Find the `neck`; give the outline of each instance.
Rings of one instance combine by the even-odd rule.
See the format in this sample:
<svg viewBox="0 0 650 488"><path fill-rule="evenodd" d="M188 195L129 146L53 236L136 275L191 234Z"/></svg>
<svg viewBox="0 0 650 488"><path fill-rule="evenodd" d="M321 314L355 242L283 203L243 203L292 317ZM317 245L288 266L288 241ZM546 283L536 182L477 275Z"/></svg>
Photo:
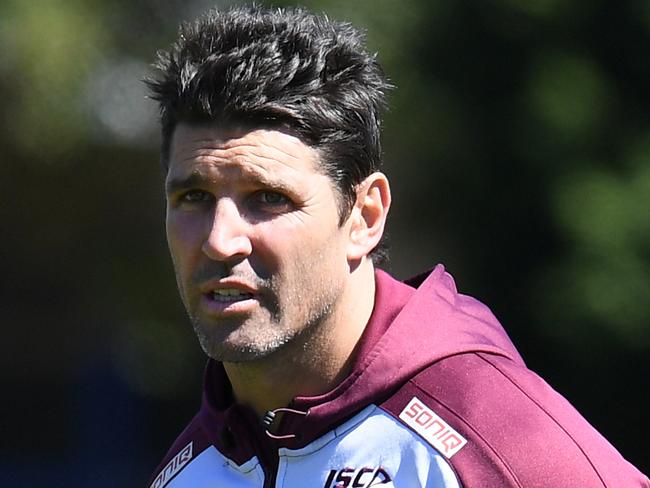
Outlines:
<svg viewBox="0 0 650 488"><path fill-rule="evenodd" d="M350 372L354 350L368 322L374 306L375 282L373 264L368 260L352 272L339 302L328 318L312 330L265 358L247 363L223 363L231 384L237 401L249 405L260 417L268 410L287 406L296 396L316 396L328 392L341 382Z"/></svg>

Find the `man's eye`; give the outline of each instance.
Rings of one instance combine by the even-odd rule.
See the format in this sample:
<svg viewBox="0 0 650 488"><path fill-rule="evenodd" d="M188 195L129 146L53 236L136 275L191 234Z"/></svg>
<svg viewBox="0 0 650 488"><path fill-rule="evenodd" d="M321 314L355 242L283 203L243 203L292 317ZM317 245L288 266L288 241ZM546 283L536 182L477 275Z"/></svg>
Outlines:
<svg viewBox="0 0 650 488"><path fill-rule="evenodd" d="M284 211L291 206L291 200L281 193L275 191L263 190L264 191L259 191L254 194L252 200L253 204L260 209L268 211L277 212Z"/></svg>
<svg viewBox="0 0 650 488"><path fill-rule="evenodd" d="M275 205L288 203L288 199L283 195L277 192L271 191L262 191L258 193L258 200L262 203L270 205Z"/></svg>
<svg viewBox="0 0 650 488"><path fill-rule="evenodd" d="M179 201L182 203L204 203L212 201L212 195L206 191L200 190L190 190L181 195Z"/></svg>

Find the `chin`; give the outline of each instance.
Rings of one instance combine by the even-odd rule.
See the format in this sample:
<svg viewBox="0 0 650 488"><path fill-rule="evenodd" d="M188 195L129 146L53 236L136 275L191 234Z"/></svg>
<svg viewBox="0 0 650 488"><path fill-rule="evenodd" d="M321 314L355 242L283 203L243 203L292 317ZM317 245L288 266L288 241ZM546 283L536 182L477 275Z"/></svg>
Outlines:
<svg viewBox="0 0 650 488"><path fill-rule="evenodd" d="M232 363L243 363L252 362L264 359L272 355L284 346L285 343L275 342L269 344L233 343L226 341L217 341L203 337L199 337L202 348L208 357L217 361Z"/></svg>

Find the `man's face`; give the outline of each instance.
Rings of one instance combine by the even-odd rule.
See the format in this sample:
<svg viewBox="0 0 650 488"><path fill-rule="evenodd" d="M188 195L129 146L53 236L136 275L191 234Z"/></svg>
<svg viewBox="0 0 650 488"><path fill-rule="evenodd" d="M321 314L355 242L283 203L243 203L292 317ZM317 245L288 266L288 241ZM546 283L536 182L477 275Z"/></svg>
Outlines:
<svg viewBox="0 0 650 488"><path fill-rule="evenodd" d="M348 268L346 253L349 231L348 225L339 226L337 195L329 178L318 171L318 154L295 137L275 130L227 130L204 126L192 126L180 124L174 133L166 182L167 200L167 237L182 298L203 348L210 357L227 362L249 361L267 356L300 335L314 330L334 312L345 287Z"/></svg>

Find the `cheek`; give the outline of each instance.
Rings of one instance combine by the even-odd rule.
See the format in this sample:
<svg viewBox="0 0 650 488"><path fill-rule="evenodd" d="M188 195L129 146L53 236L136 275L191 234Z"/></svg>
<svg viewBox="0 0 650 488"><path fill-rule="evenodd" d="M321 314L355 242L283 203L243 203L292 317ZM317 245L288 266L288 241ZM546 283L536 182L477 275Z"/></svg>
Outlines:
<svg viewBox="0 0 650 488"><path fill-rule="evenodd" d="M301 275L310 272L310 270L327 268L332 272L341 265L345 265L345 249L342 240L343 236L338 226L316 221L314 225L297 225L292 220L278 221L271 223L266 223L258 226L253 247L254 253L268 264L272 264L283 274Z"/></svg>
<svg viewBox="0 0 650 488"><path fill-rule="evenodd" d="M166 221L166 230L168 245L174 262L177 266L191 258L198 253L200 253L203 241L202 232L202 225L197 219L183 218L173 215L168 215Z"/></svg>
<svg viewBox="0 0 650 488"><path fill-rule="evenodd" d="M297 219L286 216L262 223L257 224L251 236L254 246L258 250L275 256L281 260L299 257L305 251L320 247L324 239L324 224L310 226Z"/></svg>

